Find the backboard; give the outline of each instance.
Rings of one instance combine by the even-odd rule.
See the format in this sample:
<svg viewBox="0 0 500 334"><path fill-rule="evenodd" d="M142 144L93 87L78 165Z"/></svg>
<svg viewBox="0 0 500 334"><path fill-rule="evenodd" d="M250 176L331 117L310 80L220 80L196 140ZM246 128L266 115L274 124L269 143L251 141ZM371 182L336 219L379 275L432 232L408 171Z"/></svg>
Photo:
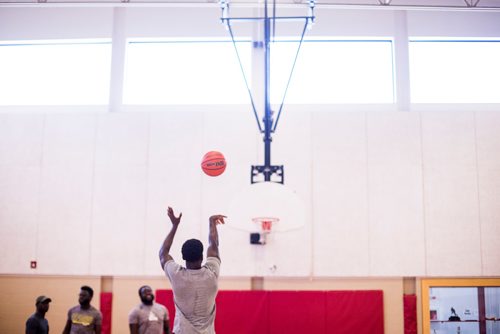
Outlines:
<svg viewBox="0 0 500 334"><path fill-rule="evenodd" d="M295 191L282 184L271 182L261 182L252 184L247 186L234 196L233 200L230 204L228 214L228 219L230 227L250 232L284 232L300 228L305 225L305 206L303 200L299 197Z"/></svg>

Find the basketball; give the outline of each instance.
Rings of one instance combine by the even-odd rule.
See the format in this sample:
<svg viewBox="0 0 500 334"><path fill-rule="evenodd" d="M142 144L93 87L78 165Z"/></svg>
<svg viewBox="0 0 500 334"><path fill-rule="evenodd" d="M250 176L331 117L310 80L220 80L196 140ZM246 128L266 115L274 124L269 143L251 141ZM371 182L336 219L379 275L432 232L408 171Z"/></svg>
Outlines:
<svg viewBox="0 0 500 334"><path fill-rule="evenodd" d="M225 171L226 167L226 162L225 158L223 154L217 151L210 151L203 156L201 164L201 168L206 175L213 177L221 175Z"/></svg>

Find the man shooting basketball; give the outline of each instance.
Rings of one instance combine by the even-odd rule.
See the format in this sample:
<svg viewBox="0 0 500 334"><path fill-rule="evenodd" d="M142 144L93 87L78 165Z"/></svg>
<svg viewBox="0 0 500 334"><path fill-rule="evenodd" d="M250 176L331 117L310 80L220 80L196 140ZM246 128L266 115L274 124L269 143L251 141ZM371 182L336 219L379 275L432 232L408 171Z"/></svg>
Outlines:
<svg viewBox="0 0 500 334"><path fill-rule="evenodd" d="M185 268L175 262L170 254L170 250L183 213L176 217L172 208L168 207L168 213L172 226L161 247L159 255L161 265L171 283L173 291L176 311L173 330L175 334L215 334L214 324L216 307L215 300L218 289L218 281L220 266L217 225L225 223L223 215L214 215L209 218L209 244L206 261L203 266L203 244L198 239L189 239L182 245L182 256L185 261Z"/></svg>

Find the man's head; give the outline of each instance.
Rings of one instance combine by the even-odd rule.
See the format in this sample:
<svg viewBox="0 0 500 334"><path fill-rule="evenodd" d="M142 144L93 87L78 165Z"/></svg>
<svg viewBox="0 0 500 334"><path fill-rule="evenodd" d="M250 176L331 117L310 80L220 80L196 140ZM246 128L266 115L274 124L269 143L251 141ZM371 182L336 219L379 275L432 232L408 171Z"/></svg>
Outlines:
<svg viewBox="0 0 500 334"><path fill-rule="evenodd" d="M48 297L42 295L36 298L36 304L35 302L37 312L44 315L48 310L49 308L49 304L52 300Z"/></svg>
<svg viewBox="0 0 500 334"><path fill-rule="evenodd" d="M155 297L154 296L153 291L151 287L147 285L143 285L145 286L140 287L138 292L141 300L145 305L152 305Z"/></svg>
<svg viewBox="0 0 500 334"><path fill-rule="evenodd" d="M183 244L182 249L182 253L183 259L187 262L195 262L202 261L203 259L203 245L200 240L194 239L189 239Z"/></svg>
<svg viewBox="0 0 500 334"><path fill-rule="evenodd" d="M90 305L90 300L91 302L94 293L92 288L88 286L82 286L79 295L79 304L82 306Z"/></svg>

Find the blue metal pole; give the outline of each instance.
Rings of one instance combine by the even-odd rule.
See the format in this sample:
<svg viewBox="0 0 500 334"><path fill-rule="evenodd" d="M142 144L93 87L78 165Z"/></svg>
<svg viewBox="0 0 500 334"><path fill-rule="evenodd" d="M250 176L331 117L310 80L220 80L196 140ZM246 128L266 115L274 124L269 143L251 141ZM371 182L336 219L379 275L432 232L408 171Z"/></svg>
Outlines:
<svg viewBox="0 0 500 334"><path fill-rule="evenodd" d="M265 156L264 165L264 181L271 181L271 177L273 173L271 165L271 145L272 137L271 139L272 121L270 95L270 21L268 15L268 4L267 0L265 1L264 16L264 51L265 61L264 72L265 70L264 87L265 110L264 119L264 143L265 148L264 152Z"/></svg>
<svg viewBox="0 0 500 334"><path fill-rule="evenodd" d="M265 0L264 13L264 17L242 17L232 18L228 17L229 6L227 0L221 0L222 16L221 21L225 23L230 33L240 66L250 98L255 117L257 121L260 132L264 134L263 138L264 144L264 165L251 165L251 176L250 180L252 184L256 182L263 182L256 178L262 174L264 177L264 182L277 182L284 184L284 165L271 165L271 145L272 139L271 134L275 132L277 123L280 116L288 87L291 77L290 73L287 85L276 120L273 119L273 112L271 108L271 95L270 91L271 75L271 30L273 30L273 38L276 19L287 20L305 20L305 23L300 42L292 69L292 73L297 59L297 57L307 26L314 21L313 11L315 0L308 0L309 4L310 16L294 16L276 17L276 0L273 0L273 16L270 18L268 14L268 0ZM264 102L264 113L261 126L258 115L239 55L231 26L231 20L240 21L259 21L264 22L264 39L263 43L264 59ZM271 181L271 177L275 174L276 177Z"/></svg>

